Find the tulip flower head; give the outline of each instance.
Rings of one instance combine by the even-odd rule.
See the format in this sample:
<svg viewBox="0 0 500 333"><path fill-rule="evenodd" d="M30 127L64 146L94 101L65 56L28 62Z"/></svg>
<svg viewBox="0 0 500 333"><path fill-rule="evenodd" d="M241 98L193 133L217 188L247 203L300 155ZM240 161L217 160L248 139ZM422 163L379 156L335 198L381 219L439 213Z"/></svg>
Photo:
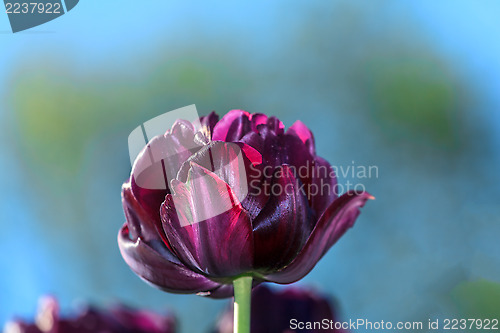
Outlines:
<svg viewBox="0 0 500 333"><path fill-rule="evenodd" d="M233 295L232 281L242 276L251 276L254 286L265 281L286 284L294 282L305 276L336 241L353 225L360 209L371 196L367 193L350 191L339 196L334 170L328 162L316 154L313 133L299 120L287 130L277 118L233 109L221 119L214 113L199 119L199 127L188 121L179 120L164 134L152 139L135 160L130 177L122 187L122 198L126 221L118 234L118 242L123 258L135 273L154 286L173 293L195 293L212 297L228 297Z"/></svg>
<svg viewBox="0 0 500 333"><path fill-rule="evenodd" d="M61 318L57 301L52 297L43 297L40 300L35 322L31 323L20 320L11 321L5 325L4 333L93 333L97 332L116 333L174 333L176 330L176 321L174 317L170 315L160 315L156 313L144 310L136 310L120 305L104 310L91 307L87 307L78 312L75 316L65 318Z"/></svg>

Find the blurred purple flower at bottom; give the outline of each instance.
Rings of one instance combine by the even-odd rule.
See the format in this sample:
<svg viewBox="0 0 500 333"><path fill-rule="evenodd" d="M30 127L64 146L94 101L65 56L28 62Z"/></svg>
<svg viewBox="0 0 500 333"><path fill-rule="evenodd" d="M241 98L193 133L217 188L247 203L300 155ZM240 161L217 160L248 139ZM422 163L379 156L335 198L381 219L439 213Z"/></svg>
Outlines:
<svg viewBox="0 0 500 333"><path fill-rule="evenodd" d="M59 313L59 307L57 301L51 297L44 297L40 301L35 323L29 323L19 320L12 321L6 324L4 333L116 333L174 333L176 330L176 319L171 315L164 316L153 312L142 310L136 310L120 305L104 310L88 307L81 311L76 316L69 318L60 318Z"/></svg>
<svg viewBox="0 0 500 333"><path fill-rule="evenodd" d="M348 331L334 328L335 318L335 313L332 304L326 297L309 290L301 289L292 287L281 291L274 291L267 287L261 285L252 291L251 317L251 333L282 333L305 332L309 333L324 332L347 333ZM231 307L222 314L217 323L215 329L212 333L233 333L233 309ZM308 329L306 323L316 324L316 328ZM328 322L329 327L320 327L321 322ZM299 323L303 323L303 328L299 330Z"/></svg>

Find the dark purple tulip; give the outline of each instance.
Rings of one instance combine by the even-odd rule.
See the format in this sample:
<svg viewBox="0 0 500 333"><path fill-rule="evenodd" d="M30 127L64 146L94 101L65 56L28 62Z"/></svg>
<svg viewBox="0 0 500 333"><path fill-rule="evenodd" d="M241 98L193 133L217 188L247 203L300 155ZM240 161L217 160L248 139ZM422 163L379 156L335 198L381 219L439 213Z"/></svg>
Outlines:
<svg viewBox="0 0 500 333"><path fill-rule="evenodd" d="M19 320L14 321L7 323L4 332L7 333L174 333L176 330L176 322L174 317L170 315L164 316L151 312L143 310L134 310L130 308L119 305L106 310L100 310L89 307L82 310L75 317L60 318L59 313L59 307L57 302L54 298L46 297L40 301L38 312L34 323L29 323Z"/></svg>
<svg viewBox="0 0 500 333"><path fill-rule="evenodd" d="M233 294L232 280L238 276L251 274L255 285L264 281L286 284L294 282L305 276L336 241L353 225L361 207L371 198L370 194L351 191L337 197L335 172L327 161L316 155L313 135L303 123L298 121L285 132L283 124L277 118L233 109L219 121L215 112L201 119L202 127L198 132L190 122L179 120L162 136L155 137L135 160L130 179L122 186L122 197L126 221L119 233L118 240L122 256L135 273L148 282L166 291L176 293L197 293L214 297L227 297ZM165 157L151 164L153 152L162 152Z"/></svg>
<svg viewBox="0 0 500 333"><path fill-rule="evenodd" d="M281 333L302 332L306 333L327 332L343 333L348 331L335 328L336 316L331 302L325 297L309 290L301 289L292 287L281 291L275 291L261 284L252 291L251 320L250 333ZM217 323L213 333L233 333L233 311L232 306L222 314ZM307 329L307 325L310 325L310 329Z"/></svg>

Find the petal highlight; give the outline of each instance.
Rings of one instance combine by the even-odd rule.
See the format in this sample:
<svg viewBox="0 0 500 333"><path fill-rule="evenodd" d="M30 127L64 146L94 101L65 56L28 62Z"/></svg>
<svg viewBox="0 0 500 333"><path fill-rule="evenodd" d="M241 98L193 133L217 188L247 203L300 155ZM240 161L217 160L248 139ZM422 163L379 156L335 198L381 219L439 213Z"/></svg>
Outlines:
<svg viewBox="0 0 500 333"><path fill-rule="evenodd" d="M209 276L224 277L230 277L246 272L251 269L253 262L253 238L251 224L249 217L237 199L235 194L227 184L210 171L192 162L192 167L186 184L176 181L173 195L167 195L166 199L161 208L161 215L164 229L168 242L180 259L191 268Z"/></svg>

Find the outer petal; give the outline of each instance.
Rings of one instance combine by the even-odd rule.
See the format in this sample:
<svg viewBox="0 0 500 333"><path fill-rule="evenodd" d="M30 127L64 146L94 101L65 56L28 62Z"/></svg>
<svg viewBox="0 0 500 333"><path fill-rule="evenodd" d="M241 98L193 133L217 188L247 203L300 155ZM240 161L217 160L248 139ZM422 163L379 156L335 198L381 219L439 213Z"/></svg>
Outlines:
<svg viewBox="0 0 500 333"><path fill-rule="evenodd" d="M310 170L311 174L311 190L308 192L310 197L309 200L311 206L316 213L316 217L320 217L324 212L338 196L337 180L334 169L331 166L326 160L318 156L314 156L313 166Z"/></svg>
<svg viewBox="0 0 500 333"><path fill-rule="evenodd" d="M315 265L334 243L354 224L355 220L360 213L359 208L363 206L367 200L374 198L369 194L365 192L357 194L351 191L343 195L333 202L324 213L319 220L302 250L294 260L286 267L276 273L265 276L267 281L285 284L292 283L300 279L310 272Z"/></svg>
<svg viewBox="0 0 500 333"><path fill-rule="evenodd" d="M155 246L155 248L163 249L161 253L149 246L140 237L135 241L130 240L127 226L125 224L120 231L118 238L118 242L122 256L126 262L136 274L149 283L165 291L175 293L195 293L208 291L219 287L219 284L210 280L204 276L196 273L186 267L165 247L159 247Z"/></svg>
<svg viewBox="0 0 500 333"><path fill-rule="evenodd" d="M313 165L308 168L310 181L305 183L311 184L312 187L310 192L319 192L313 195L311 194L309 200L312 208L315 210L318 217L322 215L324 211L333 201L337 196L337 183L334 170L328 162L322 158L316 155L314 138L313 133L309 130L305 124L298 120L287 130L286 135L298 138L305 146L313 158ZM312 161L307 159L306 163L310 163Z"/></svg>
<svg viewBox="0 0 500 333"><path fill-rule="evenodd" d="M216 299L221 299L231 297L235 296L234 295L234 289L232 283L227 283L229 284L222 284L218 287L212 290L207 292L199 293L196 295L201 296L208 297Z"/></svg>
<svg viewBox="0 0 500 333"><path fill-rule="evenodd" d="M159 210L155 216L142 205L138 201L134 194L130 183L125 183L122 188L122 203L129 231L133 239L137 239L139 237L146 241L152 241L162 239L163 231L159 215Z"/></svg>
<svg viewBox="0 0 500 333"><path fill-rule="evenodd" d="M292 261L303 247L312 229L310 218L311 216L306 197L301 193L300 186L300 182L295 177L289 165L283 165L276 169L273 182L269 189L272 194L271 198L264 208L252 223L253 227L255 259L254 260L254 268L259 271L268 272L284 267Z"/></svg>
<svg viewBox="0 0 500 333"><path fill-rule="evenodd" d="M251 119L251 127L253 132L257 132L258 131L257 129L259 125L267 123L268 119L267 115L259 113L255 113L250 115Z"/></svg>
<svg viewBox="0 0 500 333"><path fill-rule="evenodd" d="M232 189L212 172L192 162L190 173L186 184L176 181L174 185L174 195L168 195L161 208L161 214L164 230L169 243L178 257L192 269L213 277L231 277L249 271L253 263L253 241L251 223L249 217L238 201Z"/></svg>
<svg viewBox="0 0 500 333"><path fill-rule="evenodd" d="M229 284L223 284L219 287L205 294L207 295L204 296L208 296L212 298L219 299L223 298L232 297L234 296L234 291L233 284L231 283ZM261 280L254 278L252 281L252 289L257 287L258 286L262 283L262 280Z"/></svg>

